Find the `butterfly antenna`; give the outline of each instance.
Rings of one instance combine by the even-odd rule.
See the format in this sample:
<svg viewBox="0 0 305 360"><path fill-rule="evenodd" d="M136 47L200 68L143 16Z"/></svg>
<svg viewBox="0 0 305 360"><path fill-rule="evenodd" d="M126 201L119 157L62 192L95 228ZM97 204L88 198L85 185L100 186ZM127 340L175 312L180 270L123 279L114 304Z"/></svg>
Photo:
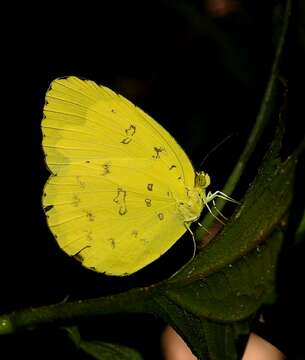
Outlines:
<svg viewBox="0 0 305 360"><path fill-rule="evenodd" d="M199 169L200 170L205 162L209 156L219 148L226 142L235 134L232 133L227 136L220 142L211 149L203 159L200 164Z"/></svg>

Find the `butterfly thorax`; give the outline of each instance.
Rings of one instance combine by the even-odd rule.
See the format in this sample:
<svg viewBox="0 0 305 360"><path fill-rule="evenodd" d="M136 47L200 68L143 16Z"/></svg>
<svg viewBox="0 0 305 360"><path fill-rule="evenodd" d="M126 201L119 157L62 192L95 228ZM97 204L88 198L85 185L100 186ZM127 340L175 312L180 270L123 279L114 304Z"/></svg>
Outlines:
<svg viewBox="0 0 305 360"><path fill-rule="evenodd" d="M182 199L177 200L178 210L182 217L185 222L191 222L195 221L199 218L203 208L206 203L206 193L205 189L210 185L210 179L209 175L203 172L196 173L194 188L185 187L185 193Z"/></svg>

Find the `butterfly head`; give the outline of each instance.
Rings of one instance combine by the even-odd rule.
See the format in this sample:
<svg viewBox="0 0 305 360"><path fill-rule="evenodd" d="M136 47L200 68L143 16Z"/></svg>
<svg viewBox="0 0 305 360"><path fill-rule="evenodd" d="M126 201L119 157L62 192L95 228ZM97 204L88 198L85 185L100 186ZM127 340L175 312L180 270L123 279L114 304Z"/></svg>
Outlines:
<svg viewBox="0 0 305 360"><path fill-rule="evenodd" d="M203 189L207 188L210 184L210 176L206 173L202 171L198 172L197 171L195 178L195 187L199 187L199 188Z"/></svg>

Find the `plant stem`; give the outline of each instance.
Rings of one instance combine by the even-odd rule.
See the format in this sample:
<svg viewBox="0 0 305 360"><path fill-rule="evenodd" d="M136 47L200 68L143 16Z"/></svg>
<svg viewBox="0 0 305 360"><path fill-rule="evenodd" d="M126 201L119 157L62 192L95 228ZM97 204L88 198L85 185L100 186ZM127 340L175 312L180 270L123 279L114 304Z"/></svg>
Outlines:
<svg viewBox="0 0 305 360"><path fill-rule="evenodd" d="M275 98L278 83L279 67L285 41L291 10L291 0L287 0L286 5L281 33L280 36L271 73L259 112L256 118L256 121L248 139L247 143L242 153L222 191L227 195L231 195L241 176L245 167L257 144L263 131L270 120L272 114L273 102ZM216 219L208 212L203 221L204 228L210 228L212 223ZM225 201L219 198L216 202L217 208L221 211L225 205ZM196 234L201 238L204 230L199 228Z"/></svg>

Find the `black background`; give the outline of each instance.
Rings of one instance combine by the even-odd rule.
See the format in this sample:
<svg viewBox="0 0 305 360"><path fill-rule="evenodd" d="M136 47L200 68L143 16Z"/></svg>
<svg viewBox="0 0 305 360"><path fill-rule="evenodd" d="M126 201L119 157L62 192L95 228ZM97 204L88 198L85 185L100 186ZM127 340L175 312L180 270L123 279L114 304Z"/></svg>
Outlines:
<svg viewBox="0 0 305 360"><path fill-rule="evenodd" d="M197 168L206 154L230 133L233 138L210 156L203 167L212 177L212 189L221 189L245 143L258 111L274 54L271 9L274 2L256 1L243 1L238 9L225 16L216 16L200 1L191 2L195 12L189 16L186 10L179 10L172 1L130 2L117 1L97 6L88 3L67 7L55 3L29 8L28 5L7 10L8 23L1 29L5 43L4 62L2 67L4 98L2 118L2 177L5 184L2 189L1 279L1 312L32 306L61 302L67 296L72 300L119 292L135 286L145 285L164 278L177 269L192 253L191 243L187 237L181 240L161 259L129 278L110 278L88 271L60 251L47 227L41 205L42 188L48 176L43 159L40 125L45 94L51 81L57 77L73 75L94 80L121 93L151 115L167 129L183 147ZM116 341L117 337L125 343L138 346L148 358L159 358L158 336L163 325L160 321L144 316L116 316L108 320L83 322L84 333L93 332L106 340ZM304 121L303 96L298 89L303 83L304 48L298 37L300 15L295 11L284 60L283 72L289 80L290 125L286 142L287 153L296 142L301 129L300 118ZM6 338L4 342L11 354L7 359L14 358L20 349L33 358L59 357L63 348L74 356L86 357L76 353L61 331L51 329ZM247 170L234 196L240 198L254 175L264 150L263 146Z"/></svg>

